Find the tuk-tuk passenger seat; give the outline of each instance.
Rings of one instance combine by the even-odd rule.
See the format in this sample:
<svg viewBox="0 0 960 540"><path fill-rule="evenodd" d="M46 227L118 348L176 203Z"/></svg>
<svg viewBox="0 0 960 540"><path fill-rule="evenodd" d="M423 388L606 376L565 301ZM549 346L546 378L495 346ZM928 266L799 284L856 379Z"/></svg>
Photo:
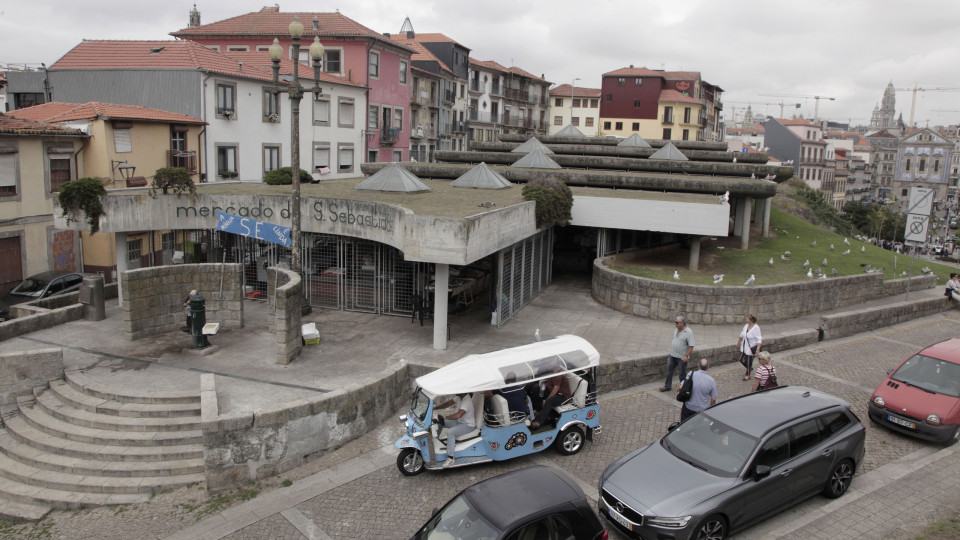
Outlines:
<svg viewBox="0 0 960 540"><path fill-rule="evenodd" d="M487 425L493 427L501 427L510 424L510 414L508 402L503 396L495 394L489 398L491 407L491 412L487 417Z"/></svg>
<svg viewBox="0 0 960 540"><path fill-rule="evenodd" d="M584 407L588 388L587 382L579 376L572 372L566 374L567 380L573 394L571 398L567 400L559 406L554 407L554 411L560 414L564 412Z"/></svg>

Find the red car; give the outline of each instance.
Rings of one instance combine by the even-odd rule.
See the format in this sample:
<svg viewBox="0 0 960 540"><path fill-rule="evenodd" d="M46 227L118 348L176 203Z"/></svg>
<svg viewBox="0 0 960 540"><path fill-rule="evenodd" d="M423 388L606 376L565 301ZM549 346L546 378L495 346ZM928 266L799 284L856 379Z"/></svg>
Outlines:
<svg viewBox="0 0 960 540"><path fill-rule="evenodd" d="M873 393L869 406L869 415L872 420L893 430L923 439L951 445L960 440L960 339L950 339L927 347L906 360L886 377Z"/></svg>

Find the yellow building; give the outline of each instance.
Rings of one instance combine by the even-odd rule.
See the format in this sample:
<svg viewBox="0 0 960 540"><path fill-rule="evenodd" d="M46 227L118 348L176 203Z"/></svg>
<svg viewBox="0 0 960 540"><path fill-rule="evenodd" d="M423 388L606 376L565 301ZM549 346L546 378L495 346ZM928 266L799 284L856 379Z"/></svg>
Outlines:
<svg viewBox="0 0 960 540"><path fill-rule="evenodd" d="M201 148L201 138L205 122L182 114L136 106L93 102L84 104L53 102L10 112L13 117L43 121L77 129L90 135L79 154L86 176L100 179L108 190L150 185L155 170L165 167L180 167L188 169L195 183L199 181L200 164L197 150ZM156 231L151 235L145 233L127 233L124 256L128 258L128 269L171 263L174 249L183 245L183 240L168 232ZM106 283L115 280L117 248L112 234L92 234L84 232L82 236L83 270L90 273L103 273Z"/></svg>
<svg viewBox="0 0 960 540"><path fill-rule="evenodd" d="M53 228L52 199L63 183L76 178L83 173L82 162L76 158L90 138L83 131L59 125L14 118L0 113L0 295L5 294L27 276L50 270L75 271L80 269L82 263L77 235L72 231L58 231Z"/></svg>

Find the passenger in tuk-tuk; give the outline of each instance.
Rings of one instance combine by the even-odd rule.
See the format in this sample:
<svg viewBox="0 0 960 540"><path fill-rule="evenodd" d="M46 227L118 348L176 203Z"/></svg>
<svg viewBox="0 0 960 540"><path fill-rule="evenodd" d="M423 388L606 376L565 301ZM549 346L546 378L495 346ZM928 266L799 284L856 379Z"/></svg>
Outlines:
<svg viewBox="0 0 960 540"><path fill-rule="evenodd" d="M524 416L529 414L528 403L528 397L522 385L515 385L492 391L494 394L502 396L506 399L511 416L517 417L518 416L511 413L517 413ZM506 373L504 380L506 384L516 383L516 374L512 371Z"/></svg>
<svg viewBox="0 0 960 540"><path fill-rule="evenodd" d="M557 374L545 380L545 387L546 395L542 407L531 424L531 429L537 429L546 422L553 407L557 406L561 404L572 396L572 394L569 383L563 374Z"/></svg>
<svg viewBox="0 0 960 540"><path fill-rule="evenodd" d="M454 464L454 460L453 456L455 451L457 436L471 432L476 428L474 407L471 394L460 394L455 398L457 410L457 412L449 416L443 417L443 424L438 427L438 438L444 426L448 428L446 453L449 458L444 462L443 467L448 467Z"/></svg>

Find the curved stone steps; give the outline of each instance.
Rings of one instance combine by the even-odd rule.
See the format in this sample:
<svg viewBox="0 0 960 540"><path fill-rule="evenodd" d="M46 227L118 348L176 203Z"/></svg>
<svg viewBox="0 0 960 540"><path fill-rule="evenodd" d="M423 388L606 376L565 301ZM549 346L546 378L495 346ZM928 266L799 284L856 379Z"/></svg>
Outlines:
<svg viewBox="0 0 960 540"><path fill-rule="evenodd" d="M15 521L36 521L41 519L47 515L54 507L47 505L41 505L0 499L0 519Z"/></svg>
<svg viewBox="0 0 960 540"><path fill-rule="evenodd" d="M0 476L0 498L20 502L25 502L36 505L46 505L59 509L73 510L97 506L123 504L132 504L145 502L150 499L150 494L120 494L83 492L52 489L22 483Z"/></svg>
<svg viewBox="0 0 960 540"><path fill-rule="evenodd" d="M159 403L140 403L122 402L105 399L87 394L77 390L63 380L50 381L50 391L56 394L58 399L70 406L96 413L125 417L148 418L162 418L200 415L200 403L175 403L171 404Z"/></svg>
<svg viewBox="0 0 960 540"><path fill-rule="evenodd" d="M198 473L185 475L148 477L109 477L90 475L80 475L41 469L15 461L0 452L0 477L24 484L55 490L91 493L122 494L148 494L204 482L204 474Z"/></svg>
<svg viewBox="0 0 960 540"><path fill-rule="evenodd" d="M137 394L125 393L117 389L102 385L99 381L90 378L79 371L65 371L65 381L77 391L105 400L126 403L157 404L195 404L199 407L200 399L199 393L195 391L165 391L145 390Z"/></svg>
<svg viewBox="0 0 960 540"><path fill-rule="evenodd" d="M199 474L204 472L203 459L140 462L91 460L39 451L30 445L22 443L14 438L5 430L0 430L0 451L17 462L45 470L62 472L80 475L98 475L106 477L161 476Z"/></svg>
<svg viewBox="0 0 960 540"><path fill-rule="evenodd" d="M37 401L27 398L18 398L18 405L22 416L31 426L48 434L72 441L115 446L168 446L194 444L203 444L202 430L157 432L141 431L120 431L80 426L61 420L47 413L44 407L37 405Z"/></svg>
<svg viewBox="0 0 960 540"><path fill-rule="evenodd" d="M5 424L10 434L19 441L44 451L67 456L106 461L162 461L203 458L203 450L201 444L139 447L129 446L109 446L66 440L46 433L33 427L22 417L16 416L5 420Z"/></svg>
<svg viewBox="0 0 960 540"><path fill-rule="evenodd" d="M192 431L201 429L200 417L196 416L149 418L140 418L111 415L107 415L73 407L59 400L54 393L42 390L35 390L35 398L37 402L49 415L65 422L79 426L107 430L136 432L157 431Z"/></svg>

